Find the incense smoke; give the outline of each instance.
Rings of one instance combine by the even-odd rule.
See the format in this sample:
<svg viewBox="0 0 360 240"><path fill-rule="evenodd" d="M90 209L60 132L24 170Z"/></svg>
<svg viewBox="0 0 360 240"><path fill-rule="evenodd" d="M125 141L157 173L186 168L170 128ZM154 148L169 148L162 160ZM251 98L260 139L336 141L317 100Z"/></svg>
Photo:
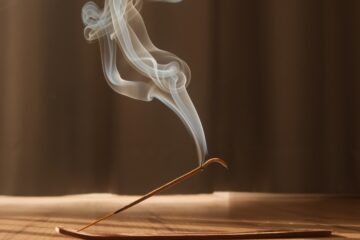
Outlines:
<svg viewBox="0 0 360 240"><path fill-rule="evenodd" d="M128 97L144 101L150 101L156 98L162 102L176 113L185 125L195 140L199 162L199 165L203 163L207 150L205 137L202 125L196 110L187 92L186 88L190 80L190 70L187 64L182 60L173 54L163 50L161 50L154 46L149 37L143 20L139 12L142 4L142 0L105 0L104 9L101 10L94 2L89 2L84 5L82 11L82 15L83 21L86 26L84 32L86 39L90 41L99 39L103 68L106 79L113 90ZM117 49L117 44L123 55L131 66L141 74L147 77L147 81L135 81L123 79L118 71L116 63ZM179 0L162 0L166 2L179 2Z"/></svg>

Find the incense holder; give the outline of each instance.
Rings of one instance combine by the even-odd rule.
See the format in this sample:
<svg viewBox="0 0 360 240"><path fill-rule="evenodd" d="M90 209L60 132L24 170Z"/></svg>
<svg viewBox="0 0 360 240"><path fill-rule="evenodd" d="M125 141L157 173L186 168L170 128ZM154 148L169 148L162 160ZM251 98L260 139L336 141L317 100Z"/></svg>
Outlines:
<svg viewBox="0 0 360 240"><path fill-rule="evenodd" d="M250 232L226 233L179 233L154 235L118 234L106 234L108 233L101 234L97 233L97 234L85 232L81 232L74 230L67 229L59 227L56 227L56 231L60 234L71 237L79 239L85 239L92 240L90 239L123 240L139 240L143 239L150 240L161 239L176 240L205 239L205 240L212 239L258 239L295 238L316 238L327 237L331 236L331 231L325 230L285 230L263 231Z"/></svg>

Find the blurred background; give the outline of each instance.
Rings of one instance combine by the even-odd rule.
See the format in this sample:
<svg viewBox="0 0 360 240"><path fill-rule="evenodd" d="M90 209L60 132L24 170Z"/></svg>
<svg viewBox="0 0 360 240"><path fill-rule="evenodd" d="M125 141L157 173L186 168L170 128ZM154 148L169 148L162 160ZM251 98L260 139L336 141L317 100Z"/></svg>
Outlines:
<svg viewBox="0 0 360 240"><path fill-rule="evenodd" d="M230 163L230 171L214 167L175 189L169 193L191 193L221 191L329 193L360 194L360 1L334 0L185 0L177 5L145 1L142 13L151 38L156 46L174 53L187 62L192 70L192 80L188 89L204 126L209 148L209 157L221 157ZM108 192L124 194L141 194L197 166L195 146L192 139L176 115L158 101L148 103L134 100L118 95L109 88L102 73L98 43L89 43L84 39L81 9L86 0L0 0L0 195L56 195L95 192ZM139 76L122 62L119 68L134 80Z"/></svg>

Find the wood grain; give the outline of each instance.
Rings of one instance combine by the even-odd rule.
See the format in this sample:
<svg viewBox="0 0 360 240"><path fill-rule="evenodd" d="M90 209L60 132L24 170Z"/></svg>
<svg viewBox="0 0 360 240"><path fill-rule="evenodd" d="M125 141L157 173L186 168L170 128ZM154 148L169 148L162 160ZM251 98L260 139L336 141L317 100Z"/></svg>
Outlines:
<svg viewBox="0 0 360 240"><path fill-rule="evenodd" d="M165 235L186 233L199 234L206 233L211 234L224 233L283 230L318 229L333 231L335 235L327 239L342 239L346 237L352 239L360 239L360 199L355 197L349 197L314 195L289 195L242 193L217 193L205 195L180 195L155 197L90 229L92 233L126 234ZM0 240L39 239L68 239L54 231L55 226L60 226L71 229L77 229L104 214L112 211L132 201L135 197L104 194L91 194L87 195L56 197L0 197Z"/></svg>

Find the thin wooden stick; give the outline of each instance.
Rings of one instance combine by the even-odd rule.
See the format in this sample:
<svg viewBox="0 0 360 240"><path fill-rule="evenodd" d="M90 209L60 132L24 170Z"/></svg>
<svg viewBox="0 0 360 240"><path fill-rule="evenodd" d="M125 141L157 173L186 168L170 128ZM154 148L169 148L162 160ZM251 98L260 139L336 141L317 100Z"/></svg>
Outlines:
<svg viewBox="0 0 360 240"><path fill-rule="evenodd" d="M119 213L133 206L138 204L147 199L160 192L170 188L197 174L201 172L208 166L214 163L217 163L221 165L226 168L228 168L228 167L225 161L221 159L217 158L213 158L208 160L198 167L169 182L155 189L144 195L138 199L119 209L89 224L84 227L83 227L76 231L79 232L90 227Z"/></svg>

